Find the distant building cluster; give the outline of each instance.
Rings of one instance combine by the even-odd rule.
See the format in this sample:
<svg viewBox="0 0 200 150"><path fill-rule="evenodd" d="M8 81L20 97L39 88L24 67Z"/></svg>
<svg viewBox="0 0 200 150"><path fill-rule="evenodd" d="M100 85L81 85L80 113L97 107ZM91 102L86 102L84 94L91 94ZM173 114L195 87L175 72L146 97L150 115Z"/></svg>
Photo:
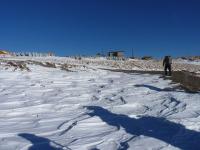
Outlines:
<svg viewBox="0 0 200 150"><path fill-rule="evenodd" d="M0 56L2 57L6 56L4 57L9 56L21 56L36 57L45 57L50 56L54 56L56 55L52 52L45 53L33 52L10 52L6 50L0 50Z"/></svg>
<svg viewBox="0 0 200 150"><path fill-rule="evenodd" d="M44 57L51 56L55 56L55 54L51 52L47 53L32 52L11 52L10 55L15 56L24 56L37 57Z"/></svg>

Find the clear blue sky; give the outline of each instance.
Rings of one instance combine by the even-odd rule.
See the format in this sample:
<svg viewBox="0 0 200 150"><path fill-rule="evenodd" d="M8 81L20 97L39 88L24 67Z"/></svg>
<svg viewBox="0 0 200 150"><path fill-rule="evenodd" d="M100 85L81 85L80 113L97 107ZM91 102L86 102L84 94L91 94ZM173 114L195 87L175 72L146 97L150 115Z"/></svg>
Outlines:
<svg viewBox="0 0 200 150"><path fill-rule="evenodd" d="M173 56L188 55L200 55L200 0L0 0L0 48L15 51L37 51L44 52L50 50L61 56L72 55L94 55L98 52L105 51L109 49L121 49L125 50L127 55L131 55L131 49L134 48L134 55L140 56L147 55L158 57L168 54Z"/></svg>

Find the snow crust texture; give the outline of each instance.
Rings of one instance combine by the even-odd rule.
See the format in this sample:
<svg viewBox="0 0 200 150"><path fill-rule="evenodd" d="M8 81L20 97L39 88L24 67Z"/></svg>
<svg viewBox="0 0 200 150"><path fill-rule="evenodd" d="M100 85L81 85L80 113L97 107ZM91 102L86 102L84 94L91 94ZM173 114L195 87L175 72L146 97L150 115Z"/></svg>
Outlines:
<svg viewBox="0 0 200 150"><path fill-rule="evenodd" d="M69 150L127 150L125 149L136 150L200 150L200 93L188 93L181 89L178 89L178 84L172 84L170 80L165 80L158 75L140 74L128 74L103 70L89 64L84 67L77 64L67 66L67 69L62 65L68 62L58 62L54 65L47 65L42 61L36 60L46 65L41 65L34 63L27 63L22 69L12 65L7 66L8 62L1 61L0 70L0 150L60 150L64 149ZM59 58L50 61L54 64Z"/></svg>

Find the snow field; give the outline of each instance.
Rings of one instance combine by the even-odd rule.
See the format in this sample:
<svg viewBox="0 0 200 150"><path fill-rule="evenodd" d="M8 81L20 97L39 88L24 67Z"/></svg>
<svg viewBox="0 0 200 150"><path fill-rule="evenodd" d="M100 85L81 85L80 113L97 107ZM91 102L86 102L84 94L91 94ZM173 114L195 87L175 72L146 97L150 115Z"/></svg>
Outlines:
<svg viewBox="0 0 200 150"><path fill-rule="evenodd" d="M171 80L164 80L157 75L139 74L129 74L113 72L97 69L92 69L94 66L82 71L77 69L73 72L64 71L57 68L49 68L36 65L28 65L32 72L22 71L18 70L14 72L10 69L6 70L0 67L0 78L1 82L0 87L0 150L28 150L36 148L44 150L55 149L93 150L98 149L104 150L133 149L143 150L152 149L174 150L179 149L195 149L194 146L200 148L198 144L200 135L200 101L200 93L187 93L180 89L172 89L179 85L171 84ZM189 138L189 142L185 141Z"/></svg>

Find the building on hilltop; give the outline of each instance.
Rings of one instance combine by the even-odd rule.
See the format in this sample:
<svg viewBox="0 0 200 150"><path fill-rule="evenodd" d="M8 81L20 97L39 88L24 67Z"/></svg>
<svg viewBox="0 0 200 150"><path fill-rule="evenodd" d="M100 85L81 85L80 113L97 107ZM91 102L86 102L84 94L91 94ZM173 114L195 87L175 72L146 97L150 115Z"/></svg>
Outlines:
<svg viewBox="0 0 200 150"><path fill-rule="evenodd" d="M108 58L115 59L124 59L124 51L112 51L108 52Z"/></svg>

